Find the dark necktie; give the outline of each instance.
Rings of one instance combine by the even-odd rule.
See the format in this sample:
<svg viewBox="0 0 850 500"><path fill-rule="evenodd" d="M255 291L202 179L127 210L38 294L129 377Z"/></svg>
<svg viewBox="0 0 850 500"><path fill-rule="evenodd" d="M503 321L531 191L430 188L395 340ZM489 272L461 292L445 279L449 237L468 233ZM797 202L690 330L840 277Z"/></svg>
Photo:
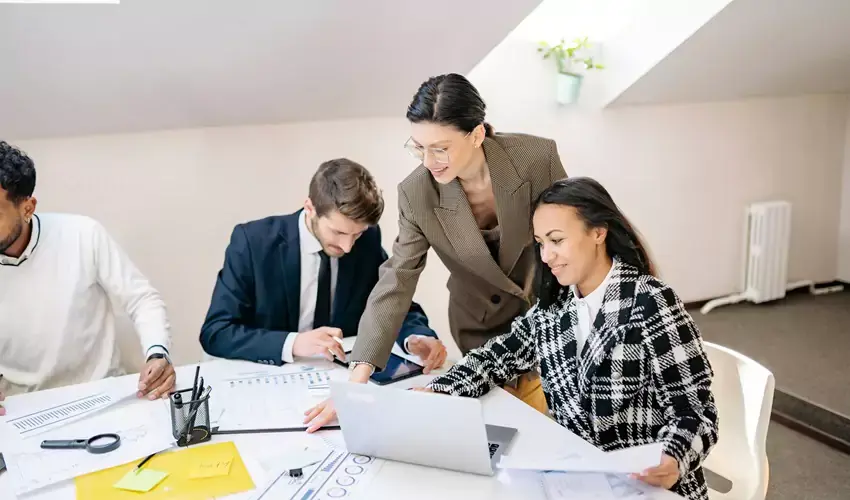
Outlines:
<svg viewBox="0 0 850 500"><path fill-rule="evenodd" d="M313 326L315 328L330 325L330 314L331 308L330 304L331 294L331 277L330 258L324 251L320 251L319 254L321 261L318 276L318 286Z"/></svg>

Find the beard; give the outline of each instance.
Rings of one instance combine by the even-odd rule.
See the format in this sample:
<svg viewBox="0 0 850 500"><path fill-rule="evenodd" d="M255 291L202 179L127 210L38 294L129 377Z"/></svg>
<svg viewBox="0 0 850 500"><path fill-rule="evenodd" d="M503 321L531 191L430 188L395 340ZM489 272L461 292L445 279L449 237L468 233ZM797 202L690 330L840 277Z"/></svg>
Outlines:
<svg viewBox="0 0 850 500"><path fill-rule="evenodd" d="M320 234L320 229L318 223L317 217L315 217L310 220L310 228L313 234L319 242L323 250L328 256L333 257L341 257L342 255L339 251L335 250L329 250L328 246L323 240Z"/></svg>
<svg viewBox="0 0 850 500"><path fill-rule="evenodd" d="M24 226L23 219L19 218L16 223L8 237L0 241L0 253L3 253L12 245L19 239L23 231Z"/></svg>

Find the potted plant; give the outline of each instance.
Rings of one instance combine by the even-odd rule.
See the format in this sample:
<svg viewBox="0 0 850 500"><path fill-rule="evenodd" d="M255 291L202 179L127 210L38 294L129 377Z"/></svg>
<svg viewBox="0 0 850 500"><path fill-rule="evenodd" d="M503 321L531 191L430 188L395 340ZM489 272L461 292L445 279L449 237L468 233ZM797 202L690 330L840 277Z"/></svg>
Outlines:
<svg viewBox="0 0 850 500"><path fill-rule="evenodd" d="M569 44L562 38L558 44L552 46L546 42L540 42L537 51L543 54L543 59L554 59L558 68L557 83L557 99L559 103L569 104L577 101L583 78L583 71L605 68L604 66L595 62L593 57L587 53L591 46L586 36L572 40Z"/></svg>

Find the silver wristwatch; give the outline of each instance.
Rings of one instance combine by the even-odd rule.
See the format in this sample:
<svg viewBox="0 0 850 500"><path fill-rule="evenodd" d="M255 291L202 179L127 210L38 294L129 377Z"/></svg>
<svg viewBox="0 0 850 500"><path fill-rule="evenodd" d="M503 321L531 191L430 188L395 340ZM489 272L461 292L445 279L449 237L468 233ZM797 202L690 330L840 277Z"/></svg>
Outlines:
<svg viewBox="0 0 850 500"><path fill-rule="evenodd" d="M354 370L356 366L363 364L368 365L371 369L371 373L375 373L375 366L372 364L367 362L359 361L351 361L348 368L350 372Z"/></svg>

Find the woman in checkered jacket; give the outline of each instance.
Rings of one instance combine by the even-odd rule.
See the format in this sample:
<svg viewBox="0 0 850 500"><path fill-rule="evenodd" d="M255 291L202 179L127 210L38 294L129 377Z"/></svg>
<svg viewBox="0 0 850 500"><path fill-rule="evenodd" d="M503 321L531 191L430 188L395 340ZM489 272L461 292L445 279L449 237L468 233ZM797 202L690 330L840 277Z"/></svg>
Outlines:
<svg viewBox="0 0 850 500"><path fill-rule="evenodd" d="M551 417L577 435L606 451L656 442L664 443L660 464L635 477L650 484L666 488L693 500L709 498L701 464L717 440L718 416L711 389L712 373L697 326L672 288L653 276L653 265L639 237L601 184L588 178L575 177L557 182L542 193L534 208L533 225L538 252L537 301L534 307L513 322L511 331L470 352L447 373L433 380L424 390L476 398L538 365Z"/></svg>

